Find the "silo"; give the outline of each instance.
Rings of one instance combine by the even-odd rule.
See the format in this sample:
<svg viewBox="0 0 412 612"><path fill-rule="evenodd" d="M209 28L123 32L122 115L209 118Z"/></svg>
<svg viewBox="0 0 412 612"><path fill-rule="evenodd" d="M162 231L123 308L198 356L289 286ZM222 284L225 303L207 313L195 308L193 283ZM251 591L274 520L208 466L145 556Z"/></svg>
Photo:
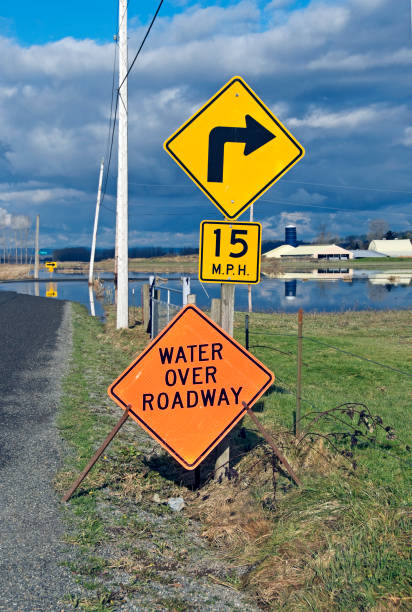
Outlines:
<svg viewBox="0 0 412 612"><path fill-rule="evenodd" d="M293 280L289 280L285 281L285 298L289 300L292 300L296 298L297 280L295 279L291 279Z"/></svg>
<svg viewBox="0 0 412 612"><path fill-rule="evenodd" d="M297 236L296 227L292 225L289 225L285 227L285 244L292 245L290 246L296 247L297 243Z"/></svg>

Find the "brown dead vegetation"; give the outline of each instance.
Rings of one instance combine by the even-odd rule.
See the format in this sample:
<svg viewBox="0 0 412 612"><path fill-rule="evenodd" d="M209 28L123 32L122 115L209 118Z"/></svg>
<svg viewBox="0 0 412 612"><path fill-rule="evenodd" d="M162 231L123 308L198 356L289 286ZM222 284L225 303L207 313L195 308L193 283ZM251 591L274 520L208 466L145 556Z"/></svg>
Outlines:
<svg viewBox="0 0 412 612"><path fill-rule="evenodd" d="M15 280L29 278L31 272L34 268L29 264L0 264L0 280Z"/></svg>
<svg viewBox="0 0 412 612"><path fill-rule="evenodd" d="M284 478L285 474L266 445L260 444L242 457L235 467L236 474L222 485L212 480L206 484L188 506L187 513L193 518L203 523L202 535L220 549L221 553L232 562L236 558L239 565L249 567L242 580L242 587L253 593L264 608L277 609L287 601L293 591L303 588L308 581L314 579L316 567L328 566L335 555L330 544L330 537L343 510L335 500L325 501L298 513L299 529L290 533L290 538L277 540L277 529L284 533L290 520L288 506L301 495L300 490ZM310 474L316 473L319 478L326 478L337 470L348 471L348 462L330 449L322 438L312 442L308 440L297 446L295 438L286 431L276 433L277 442L302 479L307 479ZM265 548L268 552L262 559L262 552ZM315 550L316 560L311 562Z"/></svg>

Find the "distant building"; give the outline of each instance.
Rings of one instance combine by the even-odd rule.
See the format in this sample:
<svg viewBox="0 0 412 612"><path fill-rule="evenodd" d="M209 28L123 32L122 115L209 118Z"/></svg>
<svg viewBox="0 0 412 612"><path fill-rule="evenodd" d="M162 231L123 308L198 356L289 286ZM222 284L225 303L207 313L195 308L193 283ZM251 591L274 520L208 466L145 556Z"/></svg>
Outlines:
<svg viewBox="0 0 412 612"><path fill-rule="evenodd" d="M410 239L396 239L392 240L372 240L369 245L368 250L376 251L384 254L390 257L412 257L412 245Z"/></svg>
<svg viewBox="0 0 412 612"><path fill-rule="evenodd" d="M270 258L308 258L320 260L345 260L354 258L352 252L334 244L330 245L302 245L295 247L288 244L284 244L264 254L265 257Z"/></svg>
<svg viewBox="0 0 412 612"><path fill-rule="evenodd" d="M389 256L387 255L382 253L378 253L377 251L366 249L359 249L355 250L352 250L353 256L355 259L366 258L385 258Z"/></svg>

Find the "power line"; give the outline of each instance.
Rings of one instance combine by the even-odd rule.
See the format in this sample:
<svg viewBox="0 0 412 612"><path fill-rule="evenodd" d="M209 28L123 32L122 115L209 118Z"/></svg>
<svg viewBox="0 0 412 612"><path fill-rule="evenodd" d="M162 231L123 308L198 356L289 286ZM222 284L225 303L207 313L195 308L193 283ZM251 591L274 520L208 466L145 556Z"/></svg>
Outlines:
<svg viewBox="0 0 412 612"><path fill-rule="evenodd" d="M264 202L268 203L281 204L289 206L299 206L311 208L320 209L339 211L349 213L355 212L354 209L350 209L349 207L345 208L341 208L329 206L325 206L308 203L296 202L289 202L285 200L269 200L262 198L257 202ZM368 212L374 212L368 209L364 209L357 207L356 210L356 214L363 211ZM394 214L403 214L399 212L400 213L391 213Z"/></svg>
<svg viewBox="0 0 412 612"><path fill-rule="evenodd" d="M110 139L110 135L112 127L113 109L113 105L115 89L115 77L116 71L117 49L117 42L115 45L115 49L113 65L112 78L112 84L111 99L110 112L109 125L107 142L106 149L106 153L105 157L107 160L109 151Z"/></svg>
<svg viewBox="0 0 412 612"><path fill-rule="evenodd" d="M329 187L346 189L365 190L370 191L385 192L402 193L412 195L412 192L403 190L383 188L369 187L365 187L349 185L341 185L320 183L316 183L305 181L284 180L281 182L287 183L300 184L304 184L316 186Z"/></svg>
<svg viewBox="0 0 412 612"><path fill-rule="evenodd" d="M164 0L161 0L158 6L149 26L143 39L133 60L124 78L120 84L118 90L118 92L121 88L124 82L128 77L128 76L132 69L144 45L153 25L156 19Z"/></svg>
<svg viewBox="0 0 412 612"><path fill-rule="evenodd" d="M318 186L338 188L347 189L362 190L384 192L402 193L412 195L412 192L407 191L403 190L368 187L354 186L331 184L320 183L316 183L305 181L296 181L283 179L281 183L300 184L305 184L309 185ZM194 187L189 183L170 183L164 184L146 183L130 182L133 184L144 187L178 187L185 188Z"/></svg>
<svg viewBox="0 0 412 612"><path fill-rule="evenodd" d="M275 204L279 204L291 206L300 206L305 207L322 209L339 211L350 212L354 212L347 208L341 208L329 206L325 206L299 202L289 202L285 200L268 200L264 198L260 198L260 202ZM360 212L360 208L356 208L356 212Z"/></svg>
<svg viewBox="0 0 412 612"><path fill-rule="evenodd" d="M103 204L106 193L108 179L110 168L114 139L114 135L116 126L116 122L118 106L118 101L119 97L117 94L116 99L115 111L113 120L112 129L110 148L109 152L108 161L106 169L106 173L104 185L102 192L101 207L108 208L105 206Z"/></svg>

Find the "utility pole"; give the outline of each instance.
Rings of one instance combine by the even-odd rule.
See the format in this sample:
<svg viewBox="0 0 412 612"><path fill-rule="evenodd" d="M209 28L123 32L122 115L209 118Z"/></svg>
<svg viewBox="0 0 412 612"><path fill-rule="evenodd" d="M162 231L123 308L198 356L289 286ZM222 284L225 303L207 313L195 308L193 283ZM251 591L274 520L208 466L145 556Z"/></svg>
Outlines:
<svg viewBox="0 0 412 612"><path fill-rule="evenodd" d="M39 215L37 215L36 218L35 240L35 257L34 274L34 278L37 280L39 277Z"/></svg>
<svg viewBox="0 0 412 612"><path fill-rule="evenodd" d="M102 181L103 177L104 160L102 159L101 161L99 177L98 190L96 204L94 224L92 243L90 260L89 269L89 279L88 284L93 285L94 262L95 256L95 251L97 231L101 196Z"/></svg>
<svg viewBox="0 0 412 612"><path fill-rule="evenodd" d="M127 0L119 0L119 34L118 38L119 52L119 74L118 103L119 113L118 136L118 169L117 192L117 224L116 222L118 288L117 293L117 329L128 327L128 146L127 105L128 101L127 80L128 61L127 38Z"/></svg>

